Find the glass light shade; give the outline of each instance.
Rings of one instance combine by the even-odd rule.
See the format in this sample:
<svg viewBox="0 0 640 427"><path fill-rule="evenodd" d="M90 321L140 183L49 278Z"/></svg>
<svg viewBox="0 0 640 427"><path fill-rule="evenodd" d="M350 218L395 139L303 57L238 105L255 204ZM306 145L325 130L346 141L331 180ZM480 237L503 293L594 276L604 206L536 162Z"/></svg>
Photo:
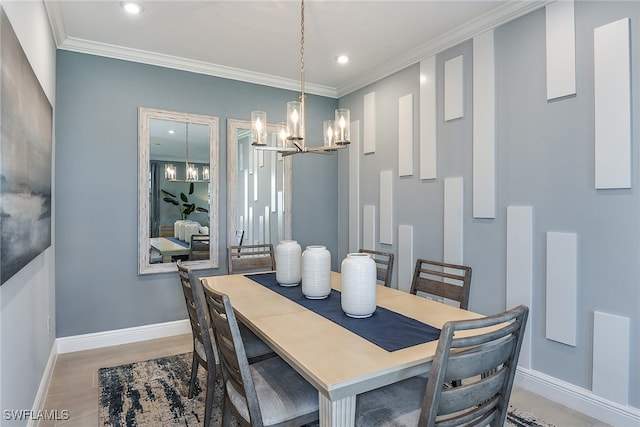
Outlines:
<svg viewBox="0 0 640 427"><path fill-rule="evenodd" d="M197 181L198 179L198 168L192 164L187 163L185 164L186 170L186 180L189 181Z"/></svg>
<svg viewBox="0 0 640 427"><path fill-rule="evenodd" d="M287 131L287 124L284 122L282 122L277 124L277 146L283 148L288 146L287 141L288 132Z"/></svg>
<svg viewBox="0 0 640 427"><path fill-rule="evenodd" d="M304 117L303 104L298 101L292 101L287 103L287 127L288 139L296 140L300 140L304 139Z"/></svg>
<svg viewBox="0 0 640 427"><path fill-rule="evenodd" d="M252 145L261 146L266 146L266 112L260 111L254 111L251 113L252 131Z"/></svg>
<svg viewBox="0 0 640 427"><path fill-rule="evenodd" d="M165 164L165 179L170 180L175 180L176 178L176 167L172 164Z"/></svg>
<svg viewBox="0 0 640 427"><path fill-rule="evenodd" d="M325 146L330 146L334 145L335 141L334 125L334 121L329 120L323 122L324 147Z"/></svg>
<svg viewBox="0 0 640 427"><path fill-rule="evenodd" d="M209 166L203 166L203 180L208 181L209 181L210 177L210 173Z"/></svg>
<svg viewBox="0 0 640 427"><path fill-rule="evenodd" d="M336 109L335 112L335 132L336 144L343 145L350 143L350 110L346 109Z"/></svg>

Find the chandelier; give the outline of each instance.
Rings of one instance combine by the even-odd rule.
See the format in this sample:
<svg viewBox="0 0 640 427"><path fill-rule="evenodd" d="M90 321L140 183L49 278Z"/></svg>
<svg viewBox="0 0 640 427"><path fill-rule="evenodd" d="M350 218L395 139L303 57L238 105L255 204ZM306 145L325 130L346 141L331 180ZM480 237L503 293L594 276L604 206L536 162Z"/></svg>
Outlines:
<svg viewBox="0 0 640 427"><path fill-rule="evenodd" d="M277 151L284 156L301 153L315 153L328 154L338 149L345 148L350 144L350 111L346 109L336 109L334 120L323 121L323 145L310 147L305 144L305 79L304 56L304 0L301 0L301 14L300 27L301 31L300 48L300 94L299 101L291 101L287 103L287 122L278 125L278 134L275 145L267 145L267 129L266 112L262 111L255 111L251 112L252 134L252 145L259 150Z"/></svg>
<svg viewBox="0 0 640 427"><path fill-rule="evenodd" d="M168 181L175 182L208 182L210 177L209 167L206 165L203 166L203 176L201 181L199 178L199 168L194 164L189 162L189 122L186 122L185 141L186 150L185 161L185 179L181 180L177 179L177 168L172 164L165 164L165 177Z"/></svg>

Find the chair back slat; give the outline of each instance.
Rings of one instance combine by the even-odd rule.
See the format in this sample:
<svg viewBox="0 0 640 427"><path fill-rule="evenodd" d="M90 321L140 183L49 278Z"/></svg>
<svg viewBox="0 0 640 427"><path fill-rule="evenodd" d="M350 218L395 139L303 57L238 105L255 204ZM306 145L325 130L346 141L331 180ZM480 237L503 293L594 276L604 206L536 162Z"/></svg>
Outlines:
<svg viewBox="0 0 640 427"><path fill-rule="evenodd" d="M373 259L376 264L377 277L377 281L381 284L390 288L392 275L394 260L394 254L390 253L366 249L359 249L359 252L368 254Z"/></svg>
<svg viewBox="0 0 640 427"><path fill-rule="evenodd" d="M466 266L423 259L418 259L416 262L410 293L415 295L420 292L446 299L457 301L462 309L468 309L470 289L471 275L472 271L471 267Z"/></svg>
<svg viewBox="0 0 640 427"><path fill-rule="evenodd" d="M273 245L269 244L250 245L238 246L229 246L228 251L228 266L229 274L233 274L245 272L258 271L270 271L275 270L276 266Z"/></svg>
<svg viewBox="0 0 640 427"><path fill-rule="evenodd" d="M521 305L503 313L482 318L462 321L446 322L442 329L429 377L420 417L419 425L424 425L445 427L455 426L480 425L503 426L506 416L529 310L526 306ZM456 387L444 387L452 380L461 381ZM458 331L470 331L462 334Z"/></svg>
<svg viewBox="0 0 640 427"><path fill-rule="evenodd" d="M210 257L210 235L195 235L195 234L191 236L189 252L189 261L200 260L208 260Z"/></svg>

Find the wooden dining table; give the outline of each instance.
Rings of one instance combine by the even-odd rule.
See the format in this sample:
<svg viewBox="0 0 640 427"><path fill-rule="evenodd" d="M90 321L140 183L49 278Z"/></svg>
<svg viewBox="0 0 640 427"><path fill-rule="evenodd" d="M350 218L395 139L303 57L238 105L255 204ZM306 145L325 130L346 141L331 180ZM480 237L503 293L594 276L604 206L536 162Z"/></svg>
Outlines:
<svg viewBox="0 0 640 427"><path fill-rule="evenodd" d="M185 246L175 242L167 238L163 237L154 237L150 239L150 247L155 250L161 254L163 259L162 263L167 263L172 262L172 257L180 255L189 255L189 245Z"/></svg>
<svg viewBox="0 0 640 427"><path fill-rule="evenodd" d="M285 297L241 274L203 277L204 286L228 295L238 318L311 384L318 390L320 413L320 426L354 426L357 395L419 374L428 374L437 344L436 340L393 351L388 351L353 332ZM448 321L483 317L475 313L398 290L377 285L377 305L439 329ZM341 290L341 277L339 273L331 272L331 287L337 291Z"/></svg>

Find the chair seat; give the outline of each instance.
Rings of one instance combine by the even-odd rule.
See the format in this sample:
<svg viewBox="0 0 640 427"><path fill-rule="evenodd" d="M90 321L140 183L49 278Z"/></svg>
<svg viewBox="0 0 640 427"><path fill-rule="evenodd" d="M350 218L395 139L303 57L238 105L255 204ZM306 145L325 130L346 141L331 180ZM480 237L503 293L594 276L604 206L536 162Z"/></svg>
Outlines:
<svg viewBox="0 0 640 427"><path fill-rule="evenodd" d="M264 426L270 426L295 419L297 425L303 425L318 419L319 404L318 393L308 382L279 357L274 357L250 365L251 375L253 379L263 420ZM246 420L250 419L246 401L230 381L227 381L226 387L229 398L240 414Z"/></svg>
<svg viewBox="0 0 640 427"><path fill-rule="evenodd" d="M427 379L423 377L413 377L396 383L358 395L356 399L356 418L355 425L363 427L373 426L380 427L404 427L417 427L426 387Z"/></svg>
<svg viewBox="0 0 640 427"><path fill-rule="evenodd" d="M260 358L264 356L275 354L272 349L252 332L244 325L239 325L239 327L245 347L246 354L248 359ZM206 363L207 361L207 356L203 344L198 340L194 338L194 348L199 357ZM215 363L219 365L218 352L214 347L214 355L216 358ZM216 345L214 340L211 344L215 347ZM210 331L212 337L214 331Z"/></svg>

